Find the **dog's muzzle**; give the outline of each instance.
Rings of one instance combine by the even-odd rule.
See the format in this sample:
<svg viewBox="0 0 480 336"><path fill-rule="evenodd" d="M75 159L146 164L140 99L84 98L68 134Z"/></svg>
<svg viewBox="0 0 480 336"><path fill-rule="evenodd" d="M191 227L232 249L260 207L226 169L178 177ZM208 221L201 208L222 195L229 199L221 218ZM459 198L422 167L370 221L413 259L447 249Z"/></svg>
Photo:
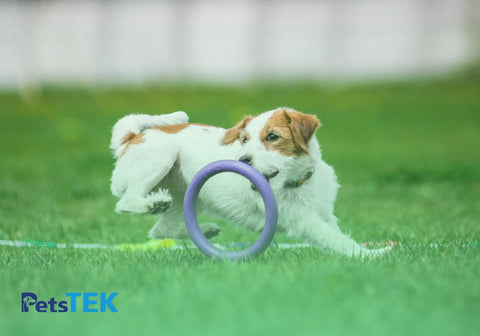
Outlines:
<svg viewBox="0 0 480 336"><path fill-rule="evenodd" d="M279 174L279 170L277 170L269 174L265 174L265 172L263 175L268 182L273 178L277 176ZM251 184L251 189L255 191L259 191L258 190L254 184Z"/></svg>

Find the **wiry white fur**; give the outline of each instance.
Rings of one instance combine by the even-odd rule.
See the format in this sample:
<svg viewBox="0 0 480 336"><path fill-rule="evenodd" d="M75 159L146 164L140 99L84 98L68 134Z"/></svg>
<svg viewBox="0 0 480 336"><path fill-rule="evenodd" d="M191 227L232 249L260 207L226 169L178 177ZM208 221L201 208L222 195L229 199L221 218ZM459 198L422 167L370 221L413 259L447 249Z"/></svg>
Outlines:
<svg viewBox="0 0 480 336"><path fill-rule="evenodd" d="M188 116L184 111L180 111L167 114L154 116L143 114L131 114L126 116L121 119L114 125L110 147L115 157L118 158L125 148L125 144L122 145L122 140L124 136L131 132L138 134L145 129L157 126L162 126L186 123L188 123Z"/></svg>
<svg viewBox="0 0 480 336"><path fill-rule="evenodd" d="M119 159L113 172L111 188L114 195L120 197L115 211L122 212L145 213L157 209L159 204L170 206L160 217L148 235L154 238L188 238L183 217L183 203L186 187L201 168L214 161L227 159L236 160L246 154L253 156L252 166L266 175L278 170L279 174L269 181L277 201L279 213L278 227L292 237L305 240L317 246L350 256L378 256L391 248L371 250L367 249L340 231L333 211L338 185L334 170L322 160L320 148L314 135L309 142L309 154L296 158L283 155L276 151L267 151L260 140L260 131L275 111L270 111L253 118L246 128L251 140L244 145L237 141L229 145L221 145L226 131L221 128L191 125L176 134L169 134L158 130L148 129L149 125L184 123L188 117L181 113L156 116L131 115L119 121L120 125L115 125L112 143L112 148L118 157L120 153L119 141L127 132L144 131L143 143L131 145ZM251 184L245 177L232 173L221 173L209 179L200 191L197 208L215 212L227 218L230 223L257 231L264 227L265 211L263 201L259 193L251 189ZM284 188L285 181L299 179L309 170L314 170L314 175L299 188ZM204 226L204 232L218 230L215 225Z"/></svg>

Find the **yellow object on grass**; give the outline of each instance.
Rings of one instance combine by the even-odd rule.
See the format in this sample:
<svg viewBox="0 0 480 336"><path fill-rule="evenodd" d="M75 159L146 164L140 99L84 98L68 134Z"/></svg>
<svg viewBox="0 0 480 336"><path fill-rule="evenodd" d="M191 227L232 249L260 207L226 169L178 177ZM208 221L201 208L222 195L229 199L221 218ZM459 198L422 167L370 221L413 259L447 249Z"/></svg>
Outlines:
<svg viewBox="0 0 480 336"><path fill-rule="evenodd" d="M164 239L162 240L151 240L144 243L138 243L134 244L126 243L117 245L117 248L121 251L143 251L170 248L177 245L174 239Z"/></svg>

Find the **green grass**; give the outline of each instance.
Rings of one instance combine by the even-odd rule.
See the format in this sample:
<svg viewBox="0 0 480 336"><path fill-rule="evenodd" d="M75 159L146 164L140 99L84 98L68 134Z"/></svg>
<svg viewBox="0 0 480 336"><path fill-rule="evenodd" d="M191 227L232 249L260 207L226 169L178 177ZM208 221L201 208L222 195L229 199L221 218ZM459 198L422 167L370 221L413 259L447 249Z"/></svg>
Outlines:
<svg viewBox="0 0 480 336"><path fill-rule="evenodd" d="M378 260L359 261L313 249L276 250L271 248L256 260L241 264L210 261L196 250L125 252L119 251L0 247L0 329L2 335L53 334L63 333L97 335L113 334L198 335L329 335L352 334L393 335L477 335L480 325L480 83L472 79L432 82L410 82L348 86L290 85L257 85L233 88L199 87L149 87L137 89L63 89L47 88L24 95L0 92L0 239L8 239L117 244L144 242L154 217L121 215L113 213L115 200L108 190L113 160L108 149L111 128L118 117L134 111L156 114L182 109L189 113L192 121L230 127L245 114L256 114L279 105L291 106L308 113L317 113L324 126L317 132L326 161L335 167L341 184L336 210L342 229L359 241L379 242L390 239L399 243L392 253ZM90 314L19 313L21 291L35 291L42 299L63 298L66 291L119 292L115 302L120 313ZM257 235L224 226L224 231L215 241L253 241ZM276 241L287 241L280 234Z"/></svg>

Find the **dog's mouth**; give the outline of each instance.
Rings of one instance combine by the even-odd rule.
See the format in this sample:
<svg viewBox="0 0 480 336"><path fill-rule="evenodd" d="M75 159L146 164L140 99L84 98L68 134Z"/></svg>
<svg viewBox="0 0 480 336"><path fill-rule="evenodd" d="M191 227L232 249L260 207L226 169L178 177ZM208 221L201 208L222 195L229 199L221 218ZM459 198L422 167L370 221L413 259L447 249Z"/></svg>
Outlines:
<svg viewBox="0 0 480 336"><path fill-rule="evenodd" d="M265 173L263 175L268 182L270 182L270 178L271 179L275 177L279 174L279 170L277 170L269 174ZM255 191L259 191L258 190L254 184L251 184L251 189Z"/></svg>

